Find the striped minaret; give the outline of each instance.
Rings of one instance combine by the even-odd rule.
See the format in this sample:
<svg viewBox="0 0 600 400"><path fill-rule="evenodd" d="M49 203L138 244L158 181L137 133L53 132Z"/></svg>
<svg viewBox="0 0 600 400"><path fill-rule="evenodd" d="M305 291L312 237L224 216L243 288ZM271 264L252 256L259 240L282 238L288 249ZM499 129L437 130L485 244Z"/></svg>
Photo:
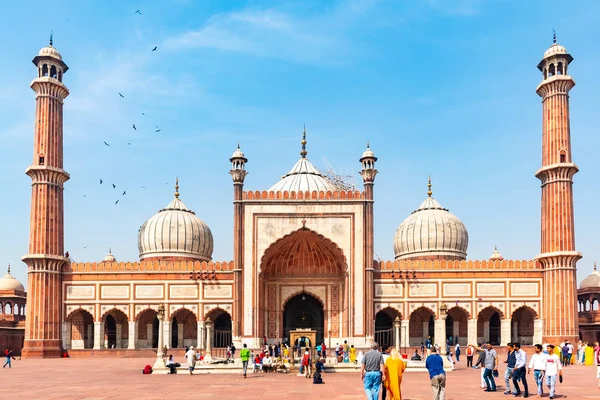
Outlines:
<svg viewBox="0 0 600 400"><path fill-rule="evenodd" d="M59 357L62 352L61 334L62 312L62 267L69 262L64 251L63 185L70 177L63 169L63 101L70 93L62 82L64 74L68 68L60 54L53 46L51 37L49 46L44 47L33 60L38 70L38 77L33 80L30 87L36 92L36 109L34 138L33 165L26 169L26 173L32 180L29 251L23 258L28 267L27 313L24 346L21 354L26 358L49 357Z"/></svg>
<svg viewBox="0 0 600 400"><path fill-rule="evenodd" d="M569 65L573 58L563 46L557 44L555 36L553 45L547 50L538 66L543 75L543 80L536 89L537 94L542 97L543 112L542 125L542 167L535 175L540 179L542 191L541 208L541 254L537 257L543 270L542 314L543 322L543 342L558 344L566 339L576 341L579 337L578 330L576 263L582 256L575 249L573 191L573 177L579 168L572 162L569 108L569 92L576 84L569 74Z"/></svg>

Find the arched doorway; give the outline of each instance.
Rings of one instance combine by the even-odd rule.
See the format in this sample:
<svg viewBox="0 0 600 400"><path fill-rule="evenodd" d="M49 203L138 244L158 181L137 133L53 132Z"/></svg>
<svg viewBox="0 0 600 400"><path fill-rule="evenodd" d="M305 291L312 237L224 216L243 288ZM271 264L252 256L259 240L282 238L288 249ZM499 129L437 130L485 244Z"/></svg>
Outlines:
<svg viewBox="0 0 600 400"><path fill-rule="evenodd" d="M394 322L396 318L401 318L400 313L396 310L390 307L386 307L375 314L375 332L374 339L380 346L393 346L395 342Z"/></svg>
<svg viewBox="0 0 600 400"><path fill-rule="evenodd" d="M170 347L173 348L178 348L179 325L176 317L173 317L171 321L171 334Z"/></svg>
<svg viewBox="0 0 600 400"><path fill-rule="evenodd" d="M499 345L500 343L501 322L502 314L497 308L490 306L481 311L478 316L477 324L478 328L478 341L481 343L489 342L494 345Z"/></svg>
<svg viewBox="0 0 600 400"><path fill-rule="evenodd" d="M92 315L87 311L79 309L70 314L67 318L67 322L71 322L71 349L89 349L93 348L94 324Z"/></svg>
<svg viewBox="0 0 600 400"><path fill-rule="evenodd" d="M107 344L107 348L112 349L116 347L116 323L115 318L111 315L107 315L105 321L105 332Z"/></svg>
<svg viewBox="0 0 600 400"><path fill-rule="evenodd" d="M120 310L113 308L105 313L103 317L104 325L104 346L109 349L111 349L127 347L128 341L128 317Z"/></svg>
<svg viewBox="0 0 600 400"><path fill-rule="evenodd" d="M221 348L225 349L232 344L232 322L230 314L224 311L217 316L214 321L213 344L213 348Z"/></svg>
<svg viewBox="0 0 600 400"><path fill-rule="evenodd" d="M159 321L157 317L157 311L150 309L146 309L139 314L137 318L138 324L138 332L136 348L157 348L158 346ZM168 342L168 337L166 341Z"/></svg>
<svg viewBox="0 0 600 400"><path fill-rule="evenodd" d="M425 307L419 307L411 313L409 321L409 346L420 346L422 342L424 345L428 337L431 338L433 345L434 343L434 335L435 330L434 321L434 315L433 311ZM440 346L443 346L441 342Z"/></svg>
<svg viewBox="0 0 600 400"><path fill-rule="evenodd" d="M453 345L454 343L454 334L453 336L454 321L452 315L448 314L446 317L445 324L445 338L446 342L445 344Z"/></svg>
<svg viewBox="0 0 600 400"><path fill-rule="evenodd" d="M184 308L181 308L172 314L172 326L173 332L171 338L171 343L173 348L182 348L186 346L197 346L201 348L202 344L197 344L197 322L195 314L189 310ZM172 345L174 341L175 345Z"/></svg>
<svg viewBox="0 0 600 400"><path fill-rule="evenodd" d="M323 306L317 298L307 293L301 293L289 299L285 305L283 314L284 328L284 337L289 338L290 330L301 329L311 329L316 331L316 339L317 343L323 343L324 339L324 313Z"/></svg>
<svg viewBox="0 0 600 400"><path fill-rule="evenodd" d="M511 320L511 332L512 330L511 340L522 344L523 345L530 345L534 344L534 320L537 315L530 307L523 306L513 312Z"/></svg>
<svg viewBox="0 0 600 400"><path fill-rule="evenodd" d="M467 345L468 333L468 323L469 315L467 311L463 308L458 306L453 306L448 312L448 316L452 321L452 326L446 325L446 335L448 338L453 337L452 343L455 345L458 337L458 342L462 345Z"/></svg>

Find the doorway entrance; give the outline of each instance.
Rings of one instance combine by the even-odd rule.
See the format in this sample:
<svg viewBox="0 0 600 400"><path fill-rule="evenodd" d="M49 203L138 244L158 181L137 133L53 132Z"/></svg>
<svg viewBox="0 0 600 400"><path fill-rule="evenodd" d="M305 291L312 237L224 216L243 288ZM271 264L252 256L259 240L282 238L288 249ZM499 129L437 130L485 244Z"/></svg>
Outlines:
<svg viewBox="0 0 600 400"><path fill-rule="evenodd" d="M290 337L290 331L299 329L308 330L314 330L316 333L316 343L311 343L312 348L318 343L323 343L324 339L324 313L323 306L319 300L310 294L302 293L293 297L286 303L283 314L284 328L284 337ZM294 343L290 343L292 346Z"/></svg>

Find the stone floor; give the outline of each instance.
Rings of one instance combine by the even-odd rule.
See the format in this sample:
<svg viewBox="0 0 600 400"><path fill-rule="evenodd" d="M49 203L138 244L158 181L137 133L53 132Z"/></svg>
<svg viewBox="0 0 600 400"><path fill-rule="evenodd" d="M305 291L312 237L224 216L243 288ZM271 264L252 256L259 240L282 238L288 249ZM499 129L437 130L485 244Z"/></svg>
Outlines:
<svg viewBox="0 0 600 400"><path fill-rule="evenodd" d="M122 358L70 358L72 359L20 360L13 361L13 368L1 370L2 390L1 398L34 399L184 399L188 398L203 399L364 399L365 395L361 387L360 375L355 373L324 374L325 385L314 385L307 379L290 374L249 374L246 380L241 375L142 375L141 371L145 364L153 364L153 360ZM600 393L595 375L596 367L570 366L564 372L564 383L558 387L556 399L600 399ZM500 391L496 393L483 393L479 387L479 370L467 369L462 359L456 371L448 374L447 399L463 400L495 398L506 399ZM427 373L414 372L405 374L402 386L403 400L431 399ZM529 377L530 388L533 384L533 379Z"/></svg>

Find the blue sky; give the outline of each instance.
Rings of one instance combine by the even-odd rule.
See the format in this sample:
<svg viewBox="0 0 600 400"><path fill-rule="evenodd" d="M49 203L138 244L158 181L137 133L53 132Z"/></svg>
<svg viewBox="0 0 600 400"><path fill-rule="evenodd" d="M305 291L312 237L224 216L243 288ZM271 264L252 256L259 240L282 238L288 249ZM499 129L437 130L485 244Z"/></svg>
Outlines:
<svg viewBox="0 0 600 400"><path fill-rule="evenodd" d="M37 71L30 62L54 30L54 43L70 68L63 80L72 92L65 102L65 168L72 176L65 189L66 249L76 261L101 261L110 246L118 260L137 260L137 231L144 221L172 200L175 174L180 178L181 199L209 225L215 238L214 260L232 260L232 189L228 159L239 140L249 161L246 189L266 189L288 171L299 157L302 126L307 123L309 159L322 168L324 156L337 170L359 172L358 160L368 140L379 159L375 193L375 251L382 259L393 259L393 239L396 228L426 197L427 175L432 174L434 197L464 222L470 234L469 259L488 259L495 244L507 259L531 259L539 253L540 187L534 173L540 167L541 103L534 90L542 78L536 66L552 39L552 27L575 59L569 71L577 82L571 97L573 156L581 171L575 177L576 246L585 256L579 263L579 281L590 273L597 251L599 144L596 95L600 90L597 30L598 1L577 1L565 8L564 2L455 0L391 1L151 1L104 2L40 1L4 6L0 34L5 39L0 74L0 163L3 210L0 234L0 263L11 263L14 274L24 283L27 267L19 260L27 251L29 230L30 180L23 171L31 163L35 100L28 86ZM116 183L116 190L97 182Z"/></svg>

